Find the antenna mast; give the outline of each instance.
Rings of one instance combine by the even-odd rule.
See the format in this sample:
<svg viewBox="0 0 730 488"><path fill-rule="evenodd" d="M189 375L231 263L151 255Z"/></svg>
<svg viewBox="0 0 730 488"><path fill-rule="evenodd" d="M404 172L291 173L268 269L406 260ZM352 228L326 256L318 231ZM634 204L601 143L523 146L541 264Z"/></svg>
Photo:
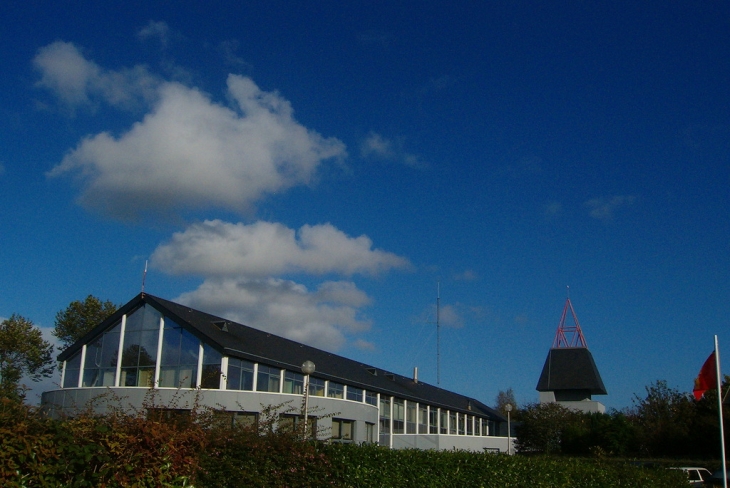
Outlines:
<svg viewBox="0 0 730 488"><path fill-rule="evenodd" d="M564 307L553 344L553 348L558 348L579 347L588 348L576 314L573 308L570 298L568 296ZM568 311L572 317L574 325L566 325L566 318L568 318Z"/></svg>
<svg viewBox="0 0 730 488"><path fill-rule="evenodd" d="M145 266L142 279L141 293L144 293L146 276L147 272L148 264L148 260L145 261Z"/></svg>
<svg viewBox="0 0 730 488"><path fill-rule="evenodd" d="M440 385L440 279L437 283L437 290L436 313L437 341L437 385Z"/></svg>

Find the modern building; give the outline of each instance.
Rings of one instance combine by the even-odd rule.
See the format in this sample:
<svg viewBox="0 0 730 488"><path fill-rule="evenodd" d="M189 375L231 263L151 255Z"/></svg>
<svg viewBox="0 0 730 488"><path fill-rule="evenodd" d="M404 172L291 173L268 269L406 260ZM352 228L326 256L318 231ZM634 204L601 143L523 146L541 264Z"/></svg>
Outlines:
<svg viewBox="0 0 730 488"><path fill-rule="evenodd" d="M107 408L104 401L92 401L103 395L119 398L123 408L137 409L148 408L153 397L154 406L179 410L192 409L194 402L214 408L234 421L255 422L266 405L292 404L291 422L301 422L302 402L308 403L307 418L317 426L315 435L341 442L376 443L393 448L449 449L507 451L508 438L501 435L506 418L477 400L418 381L417 377L406 377L349 359L147 294L141 293L58 356L63 365L60 389L44 392L41 404L54 415L64 412L72 413L91 404L97 409Z"/></svg>
<svg viewBox="0 0 730 488"><path fill-rule="evenodd" d="M592 355L588 349L579 323L571 302L568 297L565 305L552 347L549 351L536 388L539 393L539 399L541 403L557 403L572 409L587 412L605 412L605 406L601 403L592 399L592 395L607 395L606 390ZM567 325L565 320L572 317L574 325Z"/></svg>

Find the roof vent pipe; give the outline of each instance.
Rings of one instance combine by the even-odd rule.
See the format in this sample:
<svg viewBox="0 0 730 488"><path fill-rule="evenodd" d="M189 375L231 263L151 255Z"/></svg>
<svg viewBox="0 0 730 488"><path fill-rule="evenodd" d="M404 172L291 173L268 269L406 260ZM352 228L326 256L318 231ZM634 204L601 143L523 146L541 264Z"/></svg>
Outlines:
<svg viewBox="0 0 730 488"><path fill-rule="evenodd" d="M414 383L418 383L418 367L414 367L413 379Z"/></svg>

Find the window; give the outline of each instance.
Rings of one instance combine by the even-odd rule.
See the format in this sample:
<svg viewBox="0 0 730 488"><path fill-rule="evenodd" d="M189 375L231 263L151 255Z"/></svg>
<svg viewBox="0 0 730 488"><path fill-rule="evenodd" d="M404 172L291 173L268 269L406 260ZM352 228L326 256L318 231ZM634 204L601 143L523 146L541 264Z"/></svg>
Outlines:
<svg viewBox="0 0 730 488"><path fill-rule="evenodd" d="M438 408L431 407L429 411L429 434L438 434Z"/></svg>
<svg viewBox="0 0 730 488"><path fill-rule="evenodd" d="M385 396L381 396L380 401L379 417L380 429L379 444L385 446L389 446L390 422L390 398Z"/></svg>
<svg viewBox="0 0 730 488"><path fill-rule="evenodd" d="M84 364L83 379L82 386L86 387L103 386L115 386L115 381L121 326L121 322L118 322L95 339L86 345L86 352Z"/></svg>
<svg viewBox="0 0 730 488"><path fill-rule="evenodd" d="M449 434L454 435L456 435L457 431L457 414L454 412L449 412Z"/></svg>
<svg viewBox="0 0 730 488"><path fill-rule="evenodd" d="M377 393L367 390L366 389L365 397L365 401L366 403L371 405L376 406L378 405L378 398Z"/></svg>
<svg viewBox="0 0 730 488"><path fill-rule="evenodd" d="M310 377L309 382L309 396L318 396L322 397L325 396L325 382L323 379L315 378Z"/></svg>
<svg viewBox="0 0 730 488"><path fill-rule="evenodd" d="M137 386L148 387L153 386L157 354L161 313L149 305L144 305L127 317L123 342L121 378L120 385L132 387Z"/></svg>
<svg viewBox="0 0 730 488"><path fill-rule="evenodd" d="M353 387L348 385L346 389L346 396L348 400L359 402L362 402L363 398L363 390L359 388Z"/></svg>
<svg viewBox="0 0 730 488"><path fill-rule="evenodd" d="M481 419L481 434L482 436L486 436L489 435L488 422L488 420L486 419Z"/></svg>
<svg viewBox="0 0 730 488"><path fill-rule="evenodd" d="M406 404L406 433L411 434L417 433L417 403L409 401Z"/></svg>
<svg viewBox="0 0 730 488"><path fill-rule="evenodd" d="M397 398L393 400L393 434L404 434L404 425L405 409L404 400Z"/></svg>
<svg viewBox="0 0 730 488"><path fill-rule="evenodd" d="M304 388L304 377L302 374L289 371L285 371L283 393L296 394L303 394Z"/></svg>
<svg viewBox="0 0 730 488"><path fill-rule="evenodd" d="M228 363L227 385L227 389L232 390L253 390L254 367L254 363L236 358L229 358Z"/></svg>
<svg viewBox="0 0 730 488"><path fill-rule="evenodd" d="M268 392L274 392L278 393L280 390L280 385L281 371L280 369L259 364L257 378L257 391Z"/></svg>
<svg viewBox="0 0 730 488"><path fill-rule="evenodd" d="M442 409L440 412L440 434L447 434L448 432L448 411Z"/></svg>
<svg viewBox="0 0 730 488"><path fill-rule="evenodd" d="M465 433L465 417L467 417L463 414L460 414L458 420L458 427L459 425L458 435L464 435Z"/></svg>
<svg viewBox="0 0 730 488"><path fill-rule="evenodd" d="M215 410L213 412L213 422L216 427L229 428L237 427L242 428L252 428L257 425L258 417L257 413L221 411Z"/></svg>
<svg viewBox="0 0 730 488"><path fill-rule="evenodd" d="M165 318L164 324L162 354L161 359L159 383L161 387L193 388L197 387L197 369L200 350L200 341L190 332L184 329L169 318Z"/></svg>
<svg viewBox="0 0 730 488"><path fill-rule="evenodd" d="M221 353L208 344L204 344L203 351L203 364L201 378L201 388L212 389L220 389L221 367L222 357Z"/></svg>
<svg viewBox="0 0 730 488"><path fill-rule="evenodd" d="M354 438L354 421L350 420L336 419L332 419L332 428L331 437L333 440L344 441L352 441Z"/></svg>
<svg viewBox="0 0 730 488"><path fill-rule="evenodd" d="M63 388L78 387L80 370L81 366L81 351L79 351L66 361L64 375Z"/></svg>
<svg viewBox="0 0 730 488"><path fill-rule="evenodd" d="M304 428L303 424L304 420L303 416L284 414L279 416L279 421L277 425L277 429L281 429L287 431L296 431L301 432ZM307 417L307 421L309 434L312 438L316 438L317 428L317 419L311 415Z"/></svg>
<svg viewBox="0 0 730 488"><path fill-rule="evenodd" d="M466 435L473 435L473 416L466 416Z"/></svg>
<svg viewBox="0 0 730 488"><path fill-rule="evenodd" d="M235 426L244 427L242 428L256 426L258 423L258 413L239 412L235 412L233 418L233 423Z"/></svg>
<svg viewBox="0 0 730 488"><path fill-rule="evenodd" d="M328 383L327 396L331 398L337 398L341 399L344 398L344 384L336 383L331 381Z"/></svg>
<svg viewBox="0 0 730 488"><path fill-rule="evenodd" d="M498 423L492 420L488 421L488 433L487 435L495 436L499 435Z"/></svg>
<svg viewBox="0 0 730 488"><path fill-rule="evenodd" d="M428 424L429 420L428 413L428 409L426 405L420 404L419 407L419 414L418 419L419 417L418 434L428 434Z"/></svg>
<svg viewBox="0 0 730 488"><path fill-rule="evenodd" d="M374 443L374 439L375 439L374 435L375 429L375 424L367 422L365 424L366 429L365 442L368 443Z"/></svg>

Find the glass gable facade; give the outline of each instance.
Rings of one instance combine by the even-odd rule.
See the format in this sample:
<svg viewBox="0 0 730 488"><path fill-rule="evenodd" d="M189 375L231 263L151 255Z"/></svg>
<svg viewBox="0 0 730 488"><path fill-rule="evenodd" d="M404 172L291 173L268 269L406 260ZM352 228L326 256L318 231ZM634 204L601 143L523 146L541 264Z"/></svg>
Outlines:
<svg viewBox="0 0 730 488"><path fill-rule="evenodd" d="M193 388L197 386L197 373L198 359L200 352L200 342L194 335L171 320L167 318L164 322L163 344L160 366L159 387L166 387Z"/></svg>
<svg viewBox="0 0 730 488"><path fill-rule="evenodd" d="M161 314L151 306L145 305L127 316L123 345L120 386L134 386L149 387L154 384L155 368L158 347Z"/></svg>

